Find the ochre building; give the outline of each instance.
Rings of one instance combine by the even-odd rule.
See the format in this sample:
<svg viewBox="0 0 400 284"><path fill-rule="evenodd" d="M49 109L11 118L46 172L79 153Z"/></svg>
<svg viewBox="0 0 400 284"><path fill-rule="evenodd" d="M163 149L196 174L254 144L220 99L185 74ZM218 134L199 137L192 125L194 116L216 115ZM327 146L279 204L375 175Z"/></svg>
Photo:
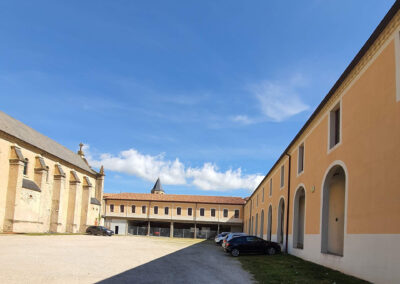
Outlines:
<svg viewBox="0 0 400 284"><path fill-rule="evenodd" d="M373 282L382 283L400 283L400 62L400 2L397 1L306 123L279 158L249 199L245 206L244 221L245 232L278 242L291 254Z"/></svg>
<svg viewBox="0 0 400 284"><path fill-rule="evenodd" d="M99 174L88 165L81 147L77 154L15 119L0 111L0 232L85 232L87 225L100 224L101 212L101 203L103 192L104 174L102 169Z"/></svg>
<svg viewBox="0 0 400 284"><path fill-rule="evenodd" d="M210 238L214 236L219 232L228 231L242 231L244 199L239 197L204 196L192 195L186 195L164 194L159 178L150 193L136 193L104 194L104 209L105 226L112 229L117 234L143 235L190 238Z"/></svg>

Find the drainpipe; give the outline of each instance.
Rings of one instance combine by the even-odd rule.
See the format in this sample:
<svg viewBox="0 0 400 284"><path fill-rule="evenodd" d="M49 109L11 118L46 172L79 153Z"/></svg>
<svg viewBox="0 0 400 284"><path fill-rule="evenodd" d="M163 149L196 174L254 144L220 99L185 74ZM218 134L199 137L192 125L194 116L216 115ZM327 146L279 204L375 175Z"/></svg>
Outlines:
<svg viewBox="0 0 400 284"><path fill-rule="evenodd" d="M290 181L291 175L291 155L287 153L285 153L288 157L289 158L288 173L288 187L287 206L287 215L286 226L286 240L285 253L288 253L288 241L289 225L289 221L290 203L290 191L291 179Z"/></svg>

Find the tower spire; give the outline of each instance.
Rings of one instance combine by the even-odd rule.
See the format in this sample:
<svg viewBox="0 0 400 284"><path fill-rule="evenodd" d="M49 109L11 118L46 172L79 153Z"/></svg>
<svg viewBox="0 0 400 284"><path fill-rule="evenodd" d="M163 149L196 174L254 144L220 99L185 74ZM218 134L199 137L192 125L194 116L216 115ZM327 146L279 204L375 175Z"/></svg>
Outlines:
<svg viewBox="0 0 400 284"><path fill-rule="evenodd" d="M161 182L159 177L156 182L151 191L152 194L165 194L165 193L161 185Z"/></svg>

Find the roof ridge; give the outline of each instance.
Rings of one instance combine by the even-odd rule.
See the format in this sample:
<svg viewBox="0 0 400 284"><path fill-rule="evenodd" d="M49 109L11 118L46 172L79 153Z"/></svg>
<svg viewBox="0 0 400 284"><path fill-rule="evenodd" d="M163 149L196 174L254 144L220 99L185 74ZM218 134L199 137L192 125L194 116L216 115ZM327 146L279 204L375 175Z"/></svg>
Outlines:
<svg viewBox="0 0 400 284"><path fill-rule="evenodd" d="M96 175L97 172L90 167L78 154L73 151L50 137L45 135L31 127L23 122L0 110L0 131L1 131L24 142L42 150L43 151L59 158L67 162L76 166L81 169ZM24 132L28 131L32 133L25 133L28 134L33 134L37 136L45 142L50 143L57 146L62 148L62 150L82 161L81 166L76 162L69 160L68 157L59 157L63 155L52 152L51 149L43 147L40 143L36 143L36 144L31 141L27 141L27 137L18 137L23 135L17 132L16 133L17 129L13 129L7 124L11 122L18 125L16 126L21 126L18 130ZM2 126L2 120L4 123ZM32 136L32 140L34 140Z"/></svg>

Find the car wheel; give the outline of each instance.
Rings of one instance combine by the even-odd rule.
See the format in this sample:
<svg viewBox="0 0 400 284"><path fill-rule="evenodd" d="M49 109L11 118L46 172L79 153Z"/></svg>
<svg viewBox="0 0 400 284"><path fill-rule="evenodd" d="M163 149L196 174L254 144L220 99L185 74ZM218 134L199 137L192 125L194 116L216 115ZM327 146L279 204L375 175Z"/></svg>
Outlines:
<svg viewBox="0 0 400 284"><path fill-rule="evenodd" d="M276 249L275 248L271 246L272 247L268 247L267 250L267 254L270 255L275 255L276 253Z"/></svg>
<svg viewBox="0 0 400 284"><path fill-rule="evenodd" d="M231 255L235 257L239 256L240 253L238 249L234 249L231 251Z"/></svg>

